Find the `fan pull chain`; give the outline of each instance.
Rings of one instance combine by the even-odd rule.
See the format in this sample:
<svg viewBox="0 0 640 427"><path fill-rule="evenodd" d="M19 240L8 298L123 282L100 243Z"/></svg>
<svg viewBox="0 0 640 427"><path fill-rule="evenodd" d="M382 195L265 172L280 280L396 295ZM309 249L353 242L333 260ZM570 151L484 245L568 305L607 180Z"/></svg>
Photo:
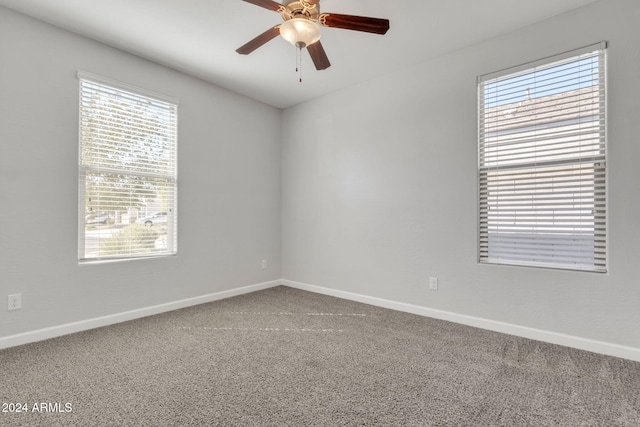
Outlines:
<svg viewBox="0 0 640 427"><path fill-rule="evenodd" d="M301 59L302 55L301 53L302 47L298 47L297 49L296 56L296 71L299 75L299 82L302 83L302 61Z"/></svg>

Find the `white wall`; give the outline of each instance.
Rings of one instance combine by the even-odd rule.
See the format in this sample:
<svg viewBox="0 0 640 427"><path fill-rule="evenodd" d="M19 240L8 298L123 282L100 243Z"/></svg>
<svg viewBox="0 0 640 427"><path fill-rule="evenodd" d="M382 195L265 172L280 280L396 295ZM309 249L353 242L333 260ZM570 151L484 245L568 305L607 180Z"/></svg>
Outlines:
<svg viewBox="0 0 640 427"><path fill-rule="evenodd" d="M281 199L281 111L128 54L31 19L0 7L0 338L31 331L144 308L280 279ZM78 82L76 74L79 69L102 75L179 99L179 219L178 256L98 265L79 265L77 260L78 220ZM23 310L6 311L6 294L22 293ZM269 269L261 270L261 259L269 260Z"/></svg>
<svg viewBox="0 0 640 427"><path fill-rule="evenodd" d="M636 164L640 154L640 82L639 77L640 3L636 0L605 0L504 36L286 110L283 119L283 277L300 284L387 300L589 340L640 349L640 169ZM477 264L477 133L476 76L588 45L609 40L609 184L609 273L604 274ZM440 291L428 291L428 276L439 277Z"/></svg>

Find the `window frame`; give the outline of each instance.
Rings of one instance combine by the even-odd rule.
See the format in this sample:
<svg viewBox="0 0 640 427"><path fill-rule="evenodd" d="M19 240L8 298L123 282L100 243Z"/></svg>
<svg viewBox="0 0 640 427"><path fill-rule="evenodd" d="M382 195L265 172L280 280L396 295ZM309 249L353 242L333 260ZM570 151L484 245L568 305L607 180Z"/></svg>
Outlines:
<svg viewBox="0 0 640 427"><path fill-rule="evenodd" d="M80 70L77 73L79 91L78 114L79 120L78 129L78 259L80 264L87 264L173 256L177 255L178 173L178 113L179 101L172 97L125 83L107 77ZM155 103L162 103L168 105L170 122L165 128L172 148L169 173L142 173L127 169L121 164L121 169L111 167L111 165L104 167L83 164L83 86L84 82L104 89L97 89L116 92L119 96L123 95ZM85 218L87 214L86 195L86 186L87 176L91 173L116 173L134 177L142 177L162 180L166 180L168 184L165 188L170 192L166 194L168 210L166 237L166 249L143 253L134 253L110 255L99 254L95 256L87 256L86 239L86 223ZM156 212L149 210L148 215ZM139 214L138 219L146 215Z"/></svg>
<svg viewBox="0 0 640 427"><path fill-rule="evenodd" d="M477 224L477 259L479 264L520 266L605 273L608 269L608 187L607 148L608 144L607 131L607 43L603 41L599 43L480 76L477 79L478 101L477 116L477 193L478 197ZM601 192L604 198L602 212L595 208L593 212L593 265L576 262L540 261L534 253L529 260L518 259L517 251L522 241L514 244L512 258L502 256L495 258L489 257L491 241L490 235L489 202L489 172L509 170L509 166L490 167L487 162L487 142L489 138L483 125L486 119L485 109L490 109L485 102L485 87L491 82L504 81L520 76L536 73L540 70L548 70L564 62L579 61L584 55L598 57L598 84L594 85L598 95L597 99L600 106L597 114L599 141L602 147L601 152L597 157L603 160L593 160L593 200L594 206L598 205L597 197ZM518 164L522 171L529 171L536 180L545 168L532 161L527 168L526 163ZM537 239L539 231L534 231L524 235L524 241ZM568 158L557 162L563 166L580 163L576 160L571 160ZM530 204L535 211L541 209L536 201ZM527 125L539 126L539 122L532 119ZM573 252L579 252L575 248L579 239L574 239ZM528 194L534 200L537 194L532 191ZM601 218L603 228L597 227ZM494 226L501 221L494 219ZM541 253L546 249L535 249ZM497 251L502 255L508 251ZM556 93L569 93L569 90ZM523 229L522 224L515 228ZM517 213L519 208L513 208Z"/></svg>

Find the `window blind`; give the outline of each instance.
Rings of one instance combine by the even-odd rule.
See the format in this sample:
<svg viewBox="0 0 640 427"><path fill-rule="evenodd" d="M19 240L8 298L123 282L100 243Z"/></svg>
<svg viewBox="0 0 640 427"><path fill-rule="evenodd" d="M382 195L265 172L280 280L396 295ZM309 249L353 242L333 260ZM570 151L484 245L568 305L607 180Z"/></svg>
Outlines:
<svg viewBox="0 0 640 427"><path fill-rule="evenodd" d="M531 67L524 66L478 78L479 109L479 262L551 267L606 272L606 194L605 43L596 45L538 62Z"/></svg>
<svg viewBox="0 0 640 427"><path fill-rule="evenodd" d="M80 85L80 153L79 180L80 232L79 255L81 260L112 259L175 254L177 249L176 205L177 201L177 102L166 97L137 89L86 73L79 73Z"/></svg>

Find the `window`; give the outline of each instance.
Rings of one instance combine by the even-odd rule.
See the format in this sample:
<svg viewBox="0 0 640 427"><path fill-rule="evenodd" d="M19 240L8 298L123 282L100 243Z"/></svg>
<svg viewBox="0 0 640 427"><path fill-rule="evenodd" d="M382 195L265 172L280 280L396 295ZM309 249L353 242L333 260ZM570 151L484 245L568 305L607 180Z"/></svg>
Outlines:
<svg viewBox="0 0 640 427"><path fill-rule="evenodd" d="M79 257L81 261L133 258L176 254L177 248L177 102L167 97L138 89L84 72L79 72L80 88L79 218Z"/></svg>
<svg viewBox="0 0 640 427"><path fill-rule="evenodd" d="M605 272L606 268L606 140L605 117L605 42L596 45L505 71L478 77L479 118L479 262L486 263L539 266Z"/></svg>

